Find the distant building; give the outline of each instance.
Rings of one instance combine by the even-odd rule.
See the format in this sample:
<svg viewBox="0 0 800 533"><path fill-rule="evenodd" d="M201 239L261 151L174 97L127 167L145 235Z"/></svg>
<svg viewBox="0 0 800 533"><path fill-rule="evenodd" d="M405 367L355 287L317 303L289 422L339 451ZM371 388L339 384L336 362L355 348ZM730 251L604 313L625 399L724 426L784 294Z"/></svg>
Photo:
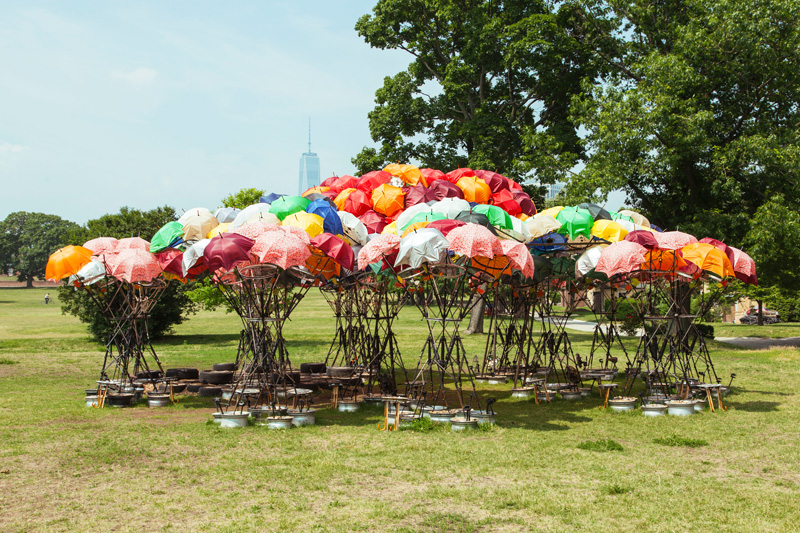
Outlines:
<svg viewBox="0 0 800 533"><path fill-rule="evenodd" d="M318 155L311 151L311 141L310 118L309 121L309 129L308 152L302 154L299 166L299 184L298 195L300 195L309 188L320 185L321 181L320 172L320 163Z"/></svg>
<svg viewBox="0 0 800 533"><path fill-rule="evenodd" d="M545 195L545 200L552 200L556 198L561 191L565 185L558 183L555 184L545 184L547 191Z"/></svg>

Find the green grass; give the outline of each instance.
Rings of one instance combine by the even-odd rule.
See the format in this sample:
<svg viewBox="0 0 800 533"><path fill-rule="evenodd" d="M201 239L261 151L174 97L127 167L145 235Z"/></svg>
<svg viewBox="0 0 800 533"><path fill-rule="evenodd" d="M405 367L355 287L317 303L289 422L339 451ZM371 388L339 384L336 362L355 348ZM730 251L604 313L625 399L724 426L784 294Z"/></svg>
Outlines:
<svg viewBox="0 0 800 533"><path fill-rule="evenodd" d="M577 447L582 450L598 452L604 452L617 451L622 452L624 449L621 444L611 439L603 439L595 441L585 441L577 445Z"/></svg>
<svg viewBox="0 0 800 533"><path fill-rule="evenodd" d="M656 438L652 441L658 444L675 447L681 446L684 447L696 448L706 446L709 444L707 440L682 437L672 434L674 435Z"/></svg>
<svg viewBox="0 0 800 533"><path fill-rule="evenodd" d="M709 323L714 329L714 333L716 337L759 337L772 338L795 337L800 337L800 323L780 323L761 326L741 324L719 323Z"/></svg>
<svg viewBox="0 0 800 533"><path fill-rule="evenodd" d="M257 426L228 431L206 423L214 409L210 399L183 396L179 404L168 408L96 409L84 407L83 389L92 385L102 360L102 347L92 342L75 318L61 315L59 306L40 304L46 289L1 289L0 294L0 358L17 363L0 365L0 488L3 494L0 530L5 531L243 531L460 531L579 530L644 531L701 530L800 531L800 396L800 356L795 349L745 350L710 342L719 375L737 374L733 392L724 400L729 410L686 417L648 418L599 410L599 396L540 405L510 397L509 386L486 386L480 394L496 397L497 425L488 431L451 432L445 426L428 431L379 432L383 408L370 406L350 415L321 408L315 426L276 432ZM240 324L236 316L204 311L176 329L175 336L155 344L166 367L191 366L208 369L214 362L234 360ZM310 293L285 331L294 363L325 360L334 321L321 297ZM415 365L426 327L414 310L404 310L396 328L407 365ZM653 440L674 435L705 439L712 444L704 447L665 446ZM578 449L579 442L615 441L624 451L600 453ZM468 356L482 353L486 336L465 337ZM571 334L576 352L587 355L592 335Z"/></svg>

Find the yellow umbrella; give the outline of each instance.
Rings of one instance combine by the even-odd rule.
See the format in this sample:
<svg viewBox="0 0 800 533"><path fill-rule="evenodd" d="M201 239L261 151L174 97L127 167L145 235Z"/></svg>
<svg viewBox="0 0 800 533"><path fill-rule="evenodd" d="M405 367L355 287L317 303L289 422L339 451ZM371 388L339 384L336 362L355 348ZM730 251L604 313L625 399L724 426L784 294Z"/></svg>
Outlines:
<svg viewBox="0 0 800 533"><path fill-rule="evenodd" d="M402 234L401 237L404 237L410 233L417 229L420 229L426 227L432 221L420 221L422 222L417 222L409 225L406 229Z"/></svg>
<svg viewBox="0 0 800 533"><path fill-rule="evenodd" d="M93 252L90 250L81 246L70 245L58 250L49 256L46 268L45 276L47 280L56 281L75 274L84 266L90 262Z"/></svg>
<svg viewBox="0 0 800 533"><path fill-rule="evenodd" d="M330 187L322 186L315 186L310 188L303 192L301 196L305 197L309 195L309 194L326 192L330 190Z"/></svg>
<svg viewBox="0 0 800 533"><path fill-rule="evenodd" d="M621 225L614 221L602 219L595 222L591 230L591 235L612 243L622 240L629 232Z"/></svg>
<svg viewBox="0 0 800 533"><path fill-rule="evenodd" d="M397 222L395 221L385 226L381 233L382 234L392 234L397 235Z"/></svg>
<svg viewBox="0 0 800 533"><path fill-rule="evenodd" d="M544 210L539 212L535 217L537 218L541 216L550 216L555 218L560 211L564 209L564 206L553 206L555 207L548 208Z"/></svg>
<svg viewBox="0 0 800 533"><path fill-rule="evenodd" d="M321 216L315 214L303 212L297 212L286 217L282 222L282 226L291 226L299 228L304 231L312 238L324 232L323 226L324 220Z"/></svg>
<svg viewBox="0 0 800 533"><path fill-rule="evenodd" d="M225 223L221 223L217 226L212 229L206 236L206 238L210 239L222 233L227 232L229 227L231 223L227 222Z"/></svg>

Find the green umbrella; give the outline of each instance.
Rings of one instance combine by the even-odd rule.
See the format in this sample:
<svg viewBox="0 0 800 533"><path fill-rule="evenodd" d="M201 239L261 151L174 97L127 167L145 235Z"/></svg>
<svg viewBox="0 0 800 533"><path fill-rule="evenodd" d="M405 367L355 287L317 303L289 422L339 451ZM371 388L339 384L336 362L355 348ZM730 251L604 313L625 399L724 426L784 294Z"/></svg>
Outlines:
<svg viewBox="0 0 800 533"><path fill-rule="evenodd" d="M400 230L401 233L405 231L409 226L415 223L424 222L431 222L437 220L444 220L448 218L444 214L440 213L421 212L416 215L409 220Z"/></svg>
<svg viewBox="0 0 800 533"><path fill-rule="evenodd" d="M582 235L591 240L591 231L594 221L592 214L586 209L571 207L567 207L557 214L556 220L563 225L557 231L571 240L575 240L577 236Z"/></svg>
<svg viewBox="0 0 800 533"><path fill-rule="evenodd" d="M153 254L164 250L177 241L182 239L184 231L181 222L173 221L164 225L155 233L150 241L150 250Z"/></svg>
<svg viewBox="0 0 800 533"><path fill-rule="evenodd" d="M626 215L622 215L615 211L609 211L609 213L614 221L619 220L625 220L634 223L632 217Z"/></svg>
<svg viewBox="0 0 800 533"><path fill-rule="evenodd" d="M283 196L272 203L268 212L275 214L281 221L288 216L298 212L305 211L310 203L309 199L299 196Z"/></svg>
<svg viewBox="0 0 800 533"><path fill-rule="evenodd" d="M495 227L507 229L513 229L513 225L511 220L511 216L504 210L498 206L487 204L480 204L472 207L472 212L483 214L488 218L491 224Z"/></svg>

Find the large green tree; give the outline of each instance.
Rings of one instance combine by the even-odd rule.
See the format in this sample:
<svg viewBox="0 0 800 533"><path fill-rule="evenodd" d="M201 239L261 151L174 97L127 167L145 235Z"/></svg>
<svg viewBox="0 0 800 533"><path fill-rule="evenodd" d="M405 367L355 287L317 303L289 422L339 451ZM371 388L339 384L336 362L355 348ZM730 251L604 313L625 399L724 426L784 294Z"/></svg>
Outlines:
<svg viewBox="0 0 800 533"><path fill-rule="evenodd" d="M265 190L256 188L242 188L242 189L225 197L221 201L223 207L230 207L239 209L243 209L252 204L258 203L261 197L265 194Z"/></svg>
<svg viewBox="0 0 800 533"><path fill-rule="evenodd" d="M58 249L66 235L79 225L54 215L39 213L31 213L19 211L9 214L4 221L0 222L0 265L4 273L10 270L17 273L18 281L25 281L28 288L32 287L34 279L44 279L45 270L49 255Z"/></svg>
<svg viewBox="0 0 800 533"><path fill-rule="evenodd" d="M573 22L572 5L556 11L549 2L540 0L379 0L371 13L360 18L355 29L372 47L407 51L413 58L407 69L385 79L383 86L376 93L376 106L369 116L370 132L379 149L365 147L352 161L362 173L392 162L416 161L421 165L446 170L466 166L495 170L520 180L532 176L545 183L556 180L577 161L581 150L575 128L568 120L570 99L580 88L580 79L594 74L594 56L570 36L565 28Z"/></svg>
<svg viewBox="0 0 800 533"><path fill-rule="evenodd" d="M702 236L709 235L738 244L752 228L752 217L759 207L777 194L784 194L787 204L797 206L800 199L800 62L800 4L795 0L576 0L572 37L608 65L607 74L596 84L584 83L584 94L575 98L572 118L584 130L588 156L585 167L570 183L572 196L599 199L614 189L626 191L629 204L643 211L655 222Z"/></svg>

